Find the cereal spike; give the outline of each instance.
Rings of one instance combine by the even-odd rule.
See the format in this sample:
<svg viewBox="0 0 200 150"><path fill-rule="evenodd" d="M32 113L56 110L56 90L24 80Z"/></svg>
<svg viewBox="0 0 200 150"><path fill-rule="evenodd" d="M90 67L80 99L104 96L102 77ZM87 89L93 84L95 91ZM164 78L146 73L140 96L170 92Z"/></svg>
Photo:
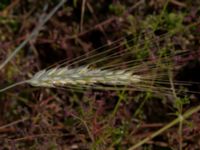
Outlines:
<svg viewBox="0 0 200 150"><path fill-rule="evenodd" d="M111 71L111 70L91 69L87 66L81 66L81 67L70 69L66 67L60 68L54 68L50 70L44 70L40 71L33 76L33 78L28 81L28 83L34 86L52 87L68 85L68 84L77 85L93 85L97 83L107 84L114 85L127 85L132 83L136 83L140 82L140 76L138 75L133 75L133 72L129 71L119 70Z"/></svg>

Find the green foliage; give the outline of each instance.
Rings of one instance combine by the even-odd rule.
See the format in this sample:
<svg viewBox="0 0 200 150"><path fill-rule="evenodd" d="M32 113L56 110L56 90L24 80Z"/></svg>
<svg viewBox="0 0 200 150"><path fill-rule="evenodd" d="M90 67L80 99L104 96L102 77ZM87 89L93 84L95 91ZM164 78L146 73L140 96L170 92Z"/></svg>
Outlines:
<svg viewBox="0 0 200 150"><path fill-rule="evenodd" d="M77 4L78 0L73 0L73 6L76 7L77 7Z"/></svg>
<svg viewBox="0 0 200 150"><path fill-rule="evenodd" d="M0 11L4 9L4 8L10 4L11 0L1 0L0 3Z"/></svg>
<svg viewBox="0 0 200 150"><path fill-rule="evenodd" d="M190 99L186 96L182 98L177 98L175 101L174 106L178 111L179 114L182 109L183 105L190 104Z"/></svg>
<svg viewBox="0 0 200 150"><path fill-rule="evenodd" d="M118 127L120 128L115 128L112 134L113 138L113 143L114 145L118 145L119 146L122 140L124 135L124 131L123 127Z"/></svg>
<svg viewBox="0 0 200 150"><path fill-rule="evenodd" d="M143 27L148 29L149 28L155 31L158 28L162 26L163 28L164 26L164 29L169 31L174 30L179 30L183 28L183 23L182 25L184 17L185 16L184 13L180 13L170 12L171 13L165 12L162 17L159 15L150 15L146 18L142 24L143 24Z"/></svg>
<svg viewBox="0 0 200 150"><path fill-rule="evenodd" d="M20 22L14 19L12 19L5 17L1 17L0 15L0 24L7 25L8 25L13 32L14 32L18 31L20 26Z"/></svg>
<svg viewBox="0 0 200 150"><path fill-rule="evenodd" d="M125 6L120 4L121 3L118 3L114 4L110 4L109 6L109 10L113 13L118 16L120 16L124 13L125 9Z"/></svg>

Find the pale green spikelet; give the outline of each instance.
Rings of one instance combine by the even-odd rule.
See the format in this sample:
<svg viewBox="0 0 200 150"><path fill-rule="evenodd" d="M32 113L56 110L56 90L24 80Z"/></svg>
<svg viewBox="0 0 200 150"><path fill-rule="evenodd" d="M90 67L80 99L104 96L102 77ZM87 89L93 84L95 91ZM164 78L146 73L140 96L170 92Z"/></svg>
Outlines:
<svg viewBox="0 0 200 150"><path fill-rule="evenodd" d="M52 87L68 85L68 84L75 85L92 85L100 83L104 84L117 85L127 85L140 82L140 76L138 75L133 75L133 72L129 71L119 70L112 71L110 70L92 69L87 66L81 66L81 67L69 69L68 67L56 68L55 68L48 70L42 70L35 74L32 78L33 79L28 80L28 83L34 86Z"/></svg>

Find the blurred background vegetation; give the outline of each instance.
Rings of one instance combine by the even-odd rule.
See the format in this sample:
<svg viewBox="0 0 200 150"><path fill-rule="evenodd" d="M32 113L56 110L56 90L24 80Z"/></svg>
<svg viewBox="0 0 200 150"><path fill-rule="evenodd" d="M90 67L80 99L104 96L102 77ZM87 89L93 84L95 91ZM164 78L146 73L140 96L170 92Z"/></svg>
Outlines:
<svg viewBox="0 0 200 150"><path fill-rule="evenodd" d="M189 108L199 104L199 94L190 94L182 93L183 89L180 89L180 97L174 100L173 96L158 95L151 92L94 90L90 89L79 92L75 91L69 87L64 89L34 88L28 85L21 85L0 94L0 149L31 149L52 150L61 149L65 150L78 149L98 149L102 150L107 149L127 149L165 125ZM91 0L68 0L42 28L40 32L31 39L28 43L4 68L0 70L0 87L2 88L13 83L25 80L29 78L36 72L60 61L64 59L71 60L81 55L86 54L92 50L106 45L106 47L96 50L96 54L112 47L112 43L117 40L122 38L127 42L126 47L134 47L133 54L135 59L141 59L152 58L158 59L157 55L162 56L168 54L169 50L186 50L200 52L200 27L197 23L200 19L200 0L101 0L97 1ZM0 0L0 59L2 63L14 50L14 49L28 37L33 30L44 18L59 2L59 0ZM177 125L149 141L138 149L151 150L164 150L184 149L197 150L200 146L200 125L200 114L195 112L183 126L180 134L179 130L180 126ZM200 81L200 68L199 59L195 52L183 57L177 57L175 64L180 64L175 75L175 79L180 80L191 81L197 83ZM190 86L187 90L200 92L200 87L198 83ZM185 30L190 25L196 23L197 25ZM104 64L94 64L94 67L102 66ZM168 34L160 41L161 36ZM117 50L124 48L120 46ZM74 65L83 65L78 63Z"/></svg>

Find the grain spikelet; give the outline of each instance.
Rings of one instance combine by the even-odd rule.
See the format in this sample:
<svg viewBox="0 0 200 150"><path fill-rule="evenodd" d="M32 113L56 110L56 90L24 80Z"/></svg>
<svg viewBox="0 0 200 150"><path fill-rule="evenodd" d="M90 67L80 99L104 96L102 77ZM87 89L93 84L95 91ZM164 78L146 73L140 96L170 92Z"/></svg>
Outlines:
<svg viewBox="0 0 200 150"><path fill-rule="evenodd" d="M129 71L120 70L110 71L111 70L92 69L87 66L81 66L81 67L69 69L68 67L56 68L55 68L48 70L44 70L40 71L33 76L32 79L28 80L28 83L34 86L52 87L68 85L68 84L75 85L92 85L100 83L100 84L119 85L128 85L133 83L137 83L141 80L139 75L133 75L133 72Z"/></svg>

